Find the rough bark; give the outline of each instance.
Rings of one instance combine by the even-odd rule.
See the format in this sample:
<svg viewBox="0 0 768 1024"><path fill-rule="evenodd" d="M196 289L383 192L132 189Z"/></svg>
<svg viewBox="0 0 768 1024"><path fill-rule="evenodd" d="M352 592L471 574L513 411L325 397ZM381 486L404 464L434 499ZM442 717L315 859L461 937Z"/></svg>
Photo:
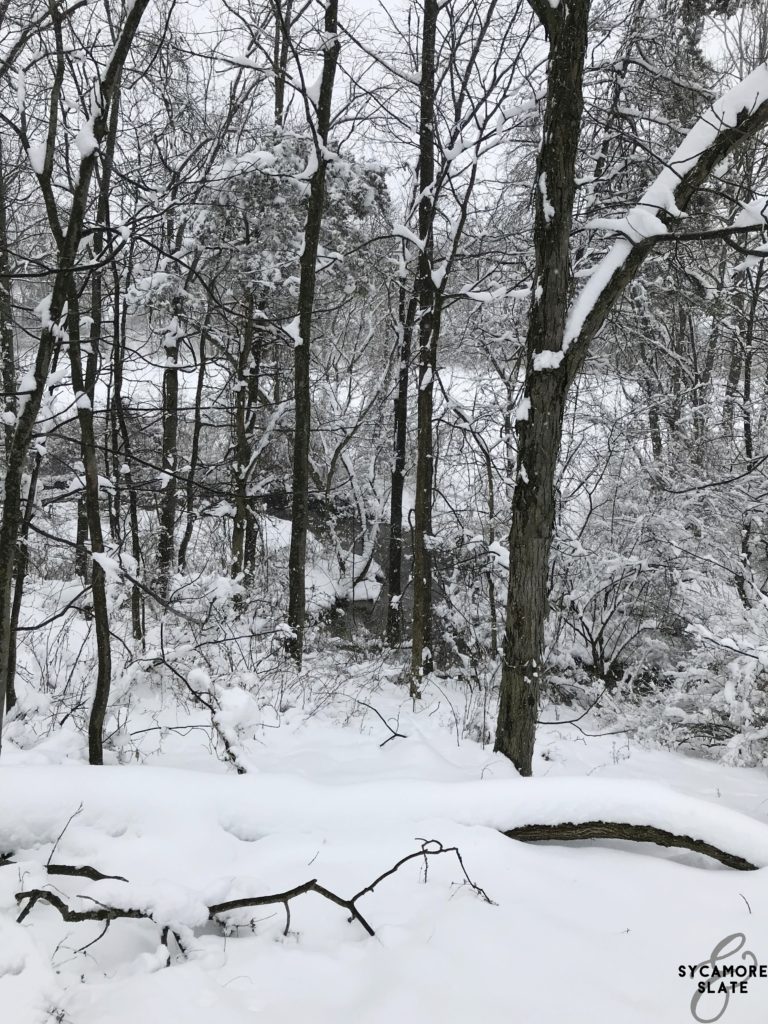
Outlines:
<svg viewBox="0 0 768 1024"><path fill-rule="evenodd" d="M555 476L569 383L566 362L547 372L535 372L533 364L537 353L560 348L567 316L570 278L569 247L575 190L575 170L583 102L583 73L590 0L565 0L546 17L550 44L547 99L537 171L534 237L536 260L533 295L526 340L526 376L524 397L528 404L528 417L517 421L518 443L517 479L513 497L510 539L510 570L500 702L495 749L510 758L522 774L531 775L534 732L541 682L544 630L548 610L547 587L550 548L555 518Z"/></svg>
<svg viewBox="0 0 768 1024"><path fill-rule="evenodd" d="M756 870L758 866L740 856L722 850L707 842L684 835L679 835L653 826L611 822L597 820L577 823L565 822L552 825L531 824L503 831L504 835L517 840L528 842L552 841L556 842L604 839L651 843L667 848L679 848L706 855L728 867L738 870Z"/></svg>
<svg viewBox="0 0 768 1024"><path fill-rule="evenodd" d="M9 239L7 209L8 187L8 176L5 165L3 150L0 142L0 344L2 348L0 367L2 371L3 407L8 416L4 424L5 448L7 453L11 445L13 432L11 416L15 415L16 366L11 295L11 270L9 256Z"/></svg>
<svg viewBox="0 0 768 1024"><path fill-rule="evenodd" d="M292 17L292 0L273 0L275 12L273 47L274 97L274 121L276 126L282 127L285 115L285 96L286 76L289 53L289 36Z"/></svg>

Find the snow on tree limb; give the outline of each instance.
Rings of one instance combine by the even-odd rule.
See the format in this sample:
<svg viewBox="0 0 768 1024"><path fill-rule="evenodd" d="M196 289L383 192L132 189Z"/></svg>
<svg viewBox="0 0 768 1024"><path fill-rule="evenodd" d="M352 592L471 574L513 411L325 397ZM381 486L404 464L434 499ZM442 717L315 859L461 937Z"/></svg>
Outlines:
<svg viewBox="0 0 768 1024"><path fill-rule="evenodd" d="M574 353L573 365L569 369L569 377L577 371L587 345L601 327L608 313L626 285L634 276L656 242L681 215L716 165L740 143L753 136L768 123L768 62L763 62L747 77L713 103L697 121L635 208L625 217L626 233L616 240L572 302L568 315L561 351L543 354L546 358L533 365L538 370L557 368L570 350Z"/></svg>

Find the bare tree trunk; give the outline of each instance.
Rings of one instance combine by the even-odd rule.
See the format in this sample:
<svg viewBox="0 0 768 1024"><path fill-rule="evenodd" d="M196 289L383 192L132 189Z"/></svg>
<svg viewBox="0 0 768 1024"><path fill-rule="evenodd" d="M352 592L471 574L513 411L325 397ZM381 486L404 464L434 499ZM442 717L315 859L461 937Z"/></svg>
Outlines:
<svg viewBox="0 0 768 1024"><path fill-rule="evenodd" d="M316 265L325 199L325 182L327 158L325 151L330 126L333 88L339 50L337 31L338 0L327 0L324 19L325 42L320 90L316 108L316 122L313 143L317 165L311 179L303 246L300 261L300 277L298 301L298 336L294 345L294 389L295 421L292 476L292 525L289 558L289 592L288 623L293 632L285 647L300 665L303 653L306 607L305 582L308 517L309 461L311 413L310 378L310 349L316 282ZM308 118L312 118L309 98L305 96Z"/></svg>
<svg viewBox="0 0 768 1024"><path fill-rule="evenodd" d="M132 474L133 458L131 440L122 396L123 368L127 329L127 302L123 300L119 323L113 338L113 396L112 400L120 436L124 461L118 472L127 489L131 551L136 567L137 574L141 572L142 552L139 530L138 497ZM134 583L131 590L131 607L132 633L135 640L143 640L143 600L140 588ZM117 309L119 297L117 274L114 301Z"/></svg>
<svg viewBox="0 0 768 1024"><path fill-rule="evenodd" d="M510 758L523 775L531 774L534 736L541 680L545 622L548 610L548 566L555 519L555 476L569 381L565 362L545 372L536 372L533 363L537 353L560 348L564 333L570 285L569 243L575 188L575 169L583 101L583 72L590 0L564 0L558 8L550 8L545 18L550 42L547 97L538 162L534 235L536 264L526 345L525 398L529 404L527 418L518 419L517 480L513 497L510 539L510 574L499 713L495 749Z"/></svg>
<svg viewBox="0 0 768 1024"><path fill-rule="evenodd" d="M4 423L5 448L6 453L10 450L13 433L13 422L15 418L16 360L13 325L13 315L11 289L12 283L9 249L7 206L8 175L5 166L2 145L0 140L0 331L2 382L4 395L3 406L5 414Z"/></svg>
<svg viewBox="0 0 768 1024"><path fill-rule="evenodd" d="M5 454L7 459L12 446L16 408L16 361L13 322L11 269L10 265L7 211L7 190L8 180L2 147L0 142L0 342L3 351L1 359L4 419ZM11 658L6 681L6 706L9 711L16 703L15 678L15 626L13 630ZM15 590L21 594L20 579L22 586L26 567L26 557L19 551L19 564L17 568ZM0 706L0 722L2 718L2 710Z"/></svg>
<svg viewBox="0 0 768 1024"><path fill-rule="evenodd" d="M197 516L194 505L194 495L196 475L199 457L200 439L202 428L202 404L207 362L207 336L208 326L206 322L200 334L198 358L198 371L195 395L195 404L189 466L186 481L186 523L184 533L179 546L178 559L179 570L185 571L187 554Z"/></svg>
<svg viewBox="0 0 768 1024"><path fill-rule="evenodd" d="M420 681L433 670L433 656L431 648L432 526L433 467L433 394L436 365L439 316L436 309L436 289L432 279L433 237L433 190L435 174L435 58L438 0L424 0L421 51L419 131L419 205L418 218L420 249L416 287L419 359L417 411L417 446L413 570L413 616L410 690L413 696L419 695Z"/></svg>
<svg viewBox="0 0 768 1024"><path fill-rule="evenodd" d="M157 561L156 586L161 596L167 596L174 559L174 538L177 504L177 481L179 380L178 361L182 329L178 314L172 321L167 330L164 341L165 361L162 390L162 474Z"/></svg>
<svg viewBox="0 0 768 1024"><path fill-rule="evenodd" d="M251 451L248 426L251 390L249 386L254 337L254 297L250 292L245 299L245 319L236 372L234 403L234 448L233 481L235 508L231 550L231 572L233 576L245 575L247 586L248 576L252 576L253 566L246 563L246 539L250 514L248 491L249 487Z"/></svg>
<svg viewBox="0 0 768 1024"><path fill-rule="evenodd" d="M99 477L96 453L97 449L94 425L93 405L98 361L96 340L91 335L86 371L83 370L80 346L78 297L74 285L70 291L68 326L72 384L76 400L78 421L81 430L85 485L85 502L91 545L92 566L90 574L93 612L97 649L97 674L94 700L89 721L89 763L103 764L103 725L107 707L111 681L111 646L107 602L105 569L98 556L105 555L100 512Z"/></svg>
<svg viewBox="0 0 768 1024"><path fill-rule="evenodd" d="M11 639L8 663L8 687L6 705L9 711L16 703L15 684L18 627L20 618L29 559L28 539L35 508L35 499L40 470L42 463L42 456L37 452L31 474L19 540L14 580L11 616Z"/></svg>
<svg viewBox="0 0 768 1024"><path fill-rule="evenodd" d="M274 97L274 119L275 125L281 127L284 121L285 113L285 98L286 76L288 62L290 30L292 18L292 6L293 0L273 0L275 13L273 47Z"/></svg>
<svg viewBox="0 0 768 1024"><path fill-rule="evenodd" d="M404 279L400 281L399 291L397 328L399 352L398 386L394 402L393 466L391 475L390 524L388 551L388 601L386 627L387 642L392 646L399 646L402 640L403 616L401 601L402 597L402 533L403 499L406 458L409 377L413 326L417 300L415 294L408 302Z"/></svg>

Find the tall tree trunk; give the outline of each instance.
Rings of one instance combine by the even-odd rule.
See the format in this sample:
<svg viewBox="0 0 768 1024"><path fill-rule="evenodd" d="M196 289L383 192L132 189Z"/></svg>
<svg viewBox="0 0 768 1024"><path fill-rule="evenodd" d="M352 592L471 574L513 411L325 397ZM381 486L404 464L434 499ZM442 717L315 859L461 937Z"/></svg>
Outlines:
<svg viewBox="0 0 768 1024"><path fill-rule="evenodd" d="M566 362L538 373L533 363L537 354L560 348L564 334L570 286L569 240L572 225L576 159L580 135L589 0L562 0L558 8L550 8L545 18L550 42L547 97L538 162L534 234L536 264L526 344L526 377L524 394L529 414L517 421L518 441L517 479L512 504L509 587L499 713L495 749L510 758L523 775L531 774L534 736L541 680L545 622L548 609L547 583L550 551L555 519L555 476L569 382Z"/></svg>
<svg viewBox="0 0 768 1024"><path fill-rule="evenodd" d="M413 325L416 309L417 299L414 294L408 301L404 275L399 286L397 331L399 352L398 384L394 404L393 464L391 479L390 514L390 528L388 550L388 601L386 627L387 642L392 646L399 646L402 640L403 617L402 604L402 535L403 501L406 455L408 410L408 393Z"/></svg>
<svg viewBox="0 0 768 1024"><path fill-rule="evenodd" d="M742 416L745 460L748 472L754 471L756 464L754 445L752 381L754 346L754 331L758 305L760 297L763 268L762 262L754 273L747 271L746 278L751 292L744 333ZM743 605L748 609L753 606L753 596L751 562L751 541L753 525L753 516L750 510L743 515L740 544L740 567L736 574L735 581L736 587Z"/></svg>
<svg viewBox="0 0 768 1024"><path fill-rule="evenodd" d="M186 497L185 501L186 515L186 523L184 533L179 546L178 559L179 569L183 572L186 567L187 551L192 536L197 515L194 505L194 494L199 455L202 426L202 405L207 363L207 348L208 316L199 337L198 371L195 395L195 404L189 464L186 480Z"/></svg>
<svg viewBox="0 0 768 1024"><path fill-rule="evenodd" d="M246 562L246 539L251 514L249 504L249 489L251 450L249 435L249 418L251 393L250 382L254 342L254 303L253 294L249 292L245 299L245 308L243 334L239 352L234 393L234 442L233 483L235 507L231 551L231 574L236 577L243 573L246 586L254 568Z"/></svg>
<svg viewBox="0 0 768 1024"><path fill-rule="evenodd" d="M2 372L3 406L3 428L6 458L8 458L12 445L16 412L16 360L13 321L12 287L7 212L8 181L9 177L5 166L3 148L0 140L0 342L2 349L0 364ZM15 678L15 627L11 656L6 682L6 705L9 711L16 703ZM20 551L15 587L20 595L26 566L26 558ZM0 721L3 711L0 707Z"/></svg>
<svg viewBox="0 0 768 1024"><path fill-rule="evenodd" d="M309 462L311 411L310 378L310 350L316 283L316 265L325 199L325 183L327 159L326 149L331 118L332 96L339 49L337 34L338 0L327 0L324 19L325 42L320 90L316 106L316 120L313 130L314 155L317 165L311 178L302 252L300 259L300 277L298 301L298 335L294 344L294 392L295 422L292 469L292 525L289 558L289 590L288 623L293 632L285 646L297 663L301 664L303 654L306 606L305 581L308 516ZM312 118L309 98L305 96L308 118Z"/></svg>
<svg viewBox="0 0 768 1024"><path fill-rule="evenodd" d="M421 51L419 128L419 200L418 221L420 245L416 291L417 298L418 360L417 437L416 484L414 517L413 590L413 616L410 690L413 697L418 695L421 680L433 670L433 656L431 648L432 574L433 418L433 394L436 365L439 316L436 309L436 289L432 279L433 239L433 191L435 174L435 55L438 0L424 0Z"/></svg>
<svg viewBox="0 0 768 1024"><path fill-rule="evenodd" d="M127 338L127 300L123 297L119 320L115 322L115 332L113 336L113 389L112 404L120 437L123 461L118 468L118 474L125 485L128 497L128 509L132 556L137 574L141 574L142 556L138 510L138 496L132 473L133 460L132 447L122 392L124 361ZM142 640L144 635L143 624L143 600L140 588L135 582L131 590L131 607L132 633L135 640ZM115 272L115 307L117 312L120 297L118 276ZM132 260L129 256L128 278L130 278Z"/></svg>
<svg viewBox="0 0 768 1024"><path fill-rule="evenodd" d="M275 15L273 45L274 121L276 126L282 127L285 115L285 99L286 77L289 53L289 46L293 0L273 0Z"/></svg>
<svg viewBox="0 0 768 1024"><path fill-rule="evenodd" d="M105 569L100 557L105 554L100 511L99 478L93 408L98 362L97 339L91 334L89 351L85 371L82 364L79 324L78 297L74 285L70 292L68 321L69 347L73 386L82 441L85 487L84 492L92 559L91 578L92 605L97 648L97 672L94 699L89 720L89 763L96 765L103 764L103 726L107 708L111 682L111 643L107 602Z"/></svg>
<svg viewBox="0 0 768 1024"><path fill-rule="evenodd" d="M16 361L13 324L12 288L11 267L10 263L7 206L9 176L5 165L2 144L0 139L0 344L2 348L0 363L2 374L5 448L6 454L10 449L12 440L15 417Z"/></svg>
<svg viewBox="0 0 768 1024"><path fill-rule="evenodd" d="M172 319L166 331L164 342L165 360L162 389L162 471L156 582L157 590L163 597L167 596L174 563L174 538L177 504L177 473L179 410L179 372L178 368L179 346L183 333L179 314Z"/></svg>

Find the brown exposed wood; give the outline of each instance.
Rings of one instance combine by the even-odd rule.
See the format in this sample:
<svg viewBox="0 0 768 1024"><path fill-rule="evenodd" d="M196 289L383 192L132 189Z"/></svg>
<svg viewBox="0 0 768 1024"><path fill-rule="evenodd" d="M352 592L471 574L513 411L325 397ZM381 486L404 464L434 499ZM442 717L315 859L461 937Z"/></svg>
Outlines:
<svg viewBox="0 0 768 1024"><path fill-rule="evenodd" d="M510 838L526 842L553 841L557 842L599 839L621 840L639 843L651 843L667 848L678 848L705 855L734 870L757 870L758 866L744 858L724 851L707 842L684 835L679 835L653 826L601 821L597 820L577 823L565 822L553 825L530 824L509 830L503 830L503 834Z"/></svg>

